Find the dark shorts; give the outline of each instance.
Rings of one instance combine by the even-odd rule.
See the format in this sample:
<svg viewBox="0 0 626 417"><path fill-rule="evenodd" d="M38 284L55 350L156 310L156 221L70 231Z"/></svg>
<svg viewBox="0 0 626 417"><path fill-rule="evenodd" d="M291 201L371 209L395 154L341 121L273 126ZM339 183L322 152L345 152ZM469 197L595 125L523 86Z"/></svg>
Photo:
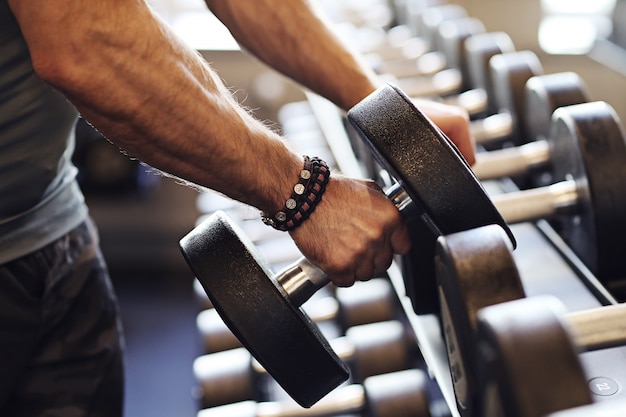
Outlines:
<svg viewBox="0 0 626 417"><path fill-rule="evenodd" d="M0 416L24 417L29 416L63 417L96 416L121 417L123 406L123 361L121 328L118 306L104 261L98 247L97 234L92 223L88 221L57 241L33 253L0 266Z"/></svg>

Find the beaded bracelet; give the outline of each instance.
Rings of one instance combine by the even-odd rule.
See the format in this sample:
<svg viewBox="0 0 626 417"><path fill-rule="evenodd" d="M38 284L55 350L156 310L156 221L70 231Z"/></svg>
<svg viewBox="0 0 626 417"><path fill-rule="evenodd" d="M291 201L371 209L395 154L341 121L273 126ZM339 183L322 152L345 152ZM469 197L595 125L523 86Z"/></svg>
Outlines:
<svg viewBox="0 0 626 417"><path fill-rule="evenodd" d="M330 170L326 162L316 157L311 158L305 155L304 160L304 166L299 175L298 183L294 185L291 196L286 201L283 209L271 216L264 212L261 213L262 221L267 225L281 231L288 231L293 230L299 226L309 217L321 200L330 176Z"/></svg>

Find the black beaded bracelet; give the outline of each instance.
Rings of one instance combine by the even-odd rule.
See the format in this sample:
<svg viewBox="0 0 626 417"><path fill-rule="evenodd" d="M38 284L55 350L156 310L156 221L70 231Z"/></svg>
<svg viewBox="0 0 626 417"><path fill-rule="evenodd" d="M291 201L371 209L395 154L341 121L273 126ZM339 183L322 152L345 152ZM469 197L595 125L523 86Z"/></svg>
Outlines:
<svg viewBox="0 0 626 417"><path fill-rule="evenodd" d="M298 183L294 185L291 196L286 201L283 209L271 216L263 212L261 214L262 221L267 225L281 231L289 231L293 230L302 224L309 217L321 200L330 176L330 170L326 162L316 157L311 158L305 155L304 160L304 166L299 176Z"/></svg>

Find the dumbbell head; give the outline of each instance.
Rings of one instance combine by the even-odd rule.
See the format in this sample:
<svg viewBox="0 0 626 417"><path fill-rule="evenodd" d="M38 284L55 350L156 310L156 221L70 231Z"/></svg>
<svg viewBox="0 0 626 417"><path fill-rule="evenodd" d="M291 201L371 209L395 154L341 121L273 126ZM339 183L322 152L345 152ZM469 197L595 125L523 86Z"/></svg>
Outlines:
<svg viewBox="0 0 626 417"><path fill-rule="evenodd" d="M443 22L460 18L464 18L468 16L467 11L462 6L454 4L445 4L437 6L430 7L422 11L418 24L418 35L424 37L430 44L432 49L441 49L437 43L437 32L438 28Z"/></svg>
<svg viewBox="0 0 626 417"><path fill-rule="evenodd" d="M500 224L514 243L512 233L497 211L492 206L483 189L456 148L445 137L422 113L417 110L408 97L392 86L385 86L376 91L348 112L348 118L355 130L369 147L381 166L387 170L398 182L411 199L414 215L420 221L409 221L412 249L402 260L403 268L411 273L404 276L408 294L417 313L432 313L438 311L434 266L433 262L436 238L441 235L448 234L488 224Z"/></svg>
<svg viewBox="0 0 626 417"><path fill-rule="evenodd" d="M207 219L181 240L180 245L184 256L225 322L263 366L292 397L302 405L309 406L347 378L347 369L332 351L320 332L297 306L302 305L302 294L285 290L285 285L279 284L243 233L222 214L217 213ZM514 243L512 233L456 148L413 104L409 98L397 89L387 85L377 90L348 112L348 118L360 136L371 148L380 163L392 173L412 201L411 206L419 224L427 223L431 233L419 237L433 253L437 236L488 224L500 224ZM413 278L432 281L432 292L421 297L436 297L434 262L430 257L417 268L423 275ZM321 272L305 261L307 269L317 277L313 280L303 280L298 289L317 286ZM401 211L405 210L397 194L389 193ZM292 269L302 271L301 264Z"/></svg>
<svg viewBox="0 0 626 417"><path fill-rule="evenodd" d="M551 135L552 139L552 167L553 182L568 180L575 181L579 197L575 214L571 216L563 216L558 219L556 227L568 244L598 277L608 283L613 280L626 276L623 258L622 248L626 246L626 194L624 188L626 181L626 144L623 128L613 108L605 102L592 102L557 109L554 113Z"/></svg>
<svg viewBox="0 0 626 417"><path fill-rule="evenodd" d="M489 62L492 57L500 54L514 52L515 48L510 36L504 32L490 32L488 33L476 34L467 39L465 43L465 53L470 84L472 88L479 88L485 90L488 98L488 114L495 114L498 110L494 98L495 95Z"/></svg>
<svg viewBox="0 0 626 417"><path fill-rule="evenodd" d="M522 176L524 181L539 185L544 185L549 181L550 157L549 143L551 139L550 133L552 113L558 108L565 106L583 103L588 101L587 89L583 81L576 73L566 72L531 77L527 82L525 88L526 119L527 125L525 129L531 136L524 140L528 144L480 153L476 156L476 162L472 168L479 179L484 180L496 179L515 176Z"/></svg>
<svg viewBox="0 0 626 417"><path fill-rule="evenodd" d="M531 77L543 74L543 69L538 57L532 51L516 51L492 56L490 60L490 67L494 96L488 98L494 100L498 111L510 114L512 119L513 127L513 134L509 139L516 144L520 144L529 136L525 129L526 124L525 113L525 84Z"/></svg>
<svg viewBox="0 0 626 417"><path fill-rule="evenodd" d="M406 333L403 324L397 321L389 321L356 326L348 329L345 336L332 340L331 345L341 359L347 362L351 369L352 383L360 383L370 376L399 371L411 367L411 358L416 352L416 344ZM203 408L247 400L268 400L269 396L264 390L265 385L262 376L265 372L244 347L203 355L194 360L193 371L203 392L202 399Z"/></svg>
<svg viewBox="0 0 626 417"><path fill-rule="evenodd" d="M525 130L529 136L527 141L548 139L551 122L552 114L557 108L571 105L580 104L591 101L587 86L580 76L574 72L562 72L551 74L532 76L526 83L525 90Z"/></svg>
<svg viewBox="0 0 626 417"><path fill-rule="evenodd" d="M438 238L436 260L441 312L441 323L445 340L455 395L459 412L464 416L475 416L479 393L477 374L479 370L475 364L476 350L476 314L483 307L524 297L524 292L518 271L512 256L509 239L498 225L489 225Z"/></svg>
<svg viewBox="0 0 626 417"><path fill-rule="evenodd" d="M260 417L270 415L274 417L324 417L356 413L368 417L429 417L430 413L426 382L427 378L422 370L411 369L367 378L362 385L350 385L338 388L308 410L303 410L289 402L263 402L259 403L252 401L231 404L202 410L198 413L198 417Z"/></svg>
<svg viewBox="0 0 626 417"><path fill-rule="evenodd" d="M609 286L626 275L626 267L622 259L620 248L624 247L626 235L626 219L623 215L626 210L626 200L623 189L626 179L626 144L622 126L612 107L603 102L593 102L558 108L553 114L549 144L551 185L517 192L492 196L494 203L508 222L513 223L549 219L555 228L578 256L597 277Z"/></svg>
<svg viewBox="0 0 626 417"><path fill-rule="evenodd" d="M507 415L515 417L542 417L552 412L588 404L592 401L585 374L562 318L566 312L563 306L554 298L532 297L485 308L479 312L477 325L479 361L484 364L483 391L485 397L482 401L483 407L481 415L499 415L496 410L506 410Z"/></svg>
<svg viewBox="0 0 626 417"><path fill-rule="evenodd" d="M467 63L465 44L467 40L473 36L484 33L485 29L484 25L479 19L471 17L465 17L463 18L455 19L442 22L437 31L437 42L441 51L446 58L447 67L456 69L461 72L463 83L462 90L467 90L471 88Z"/></svg>
<svg viewBox="0 0 626 417"><path fill-rule="evenodd" d="M287 296L285 291L277 281L253 245L239 228L222 212L218 211L210 216L181 240L183 255L206 291L214 306L226 324L242 343L293 399L305 407L309 407L348 378L348 369L333 351L319 330L301 310Z"/></svg>

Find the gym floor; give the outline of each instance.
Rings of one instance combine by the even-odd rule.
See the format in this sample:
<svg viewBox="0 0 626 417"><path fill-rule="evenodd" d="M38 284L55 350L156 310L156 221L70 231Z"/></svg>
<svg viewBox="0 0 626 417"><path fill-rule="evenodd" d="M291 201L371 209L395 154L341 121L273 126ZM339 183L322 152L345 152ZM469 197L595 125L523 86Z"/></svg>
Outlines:
<svg viewBox="0 0 626 417"><path fill-rule="evenodd" d="M192 362L200 354L195 319L197 309L190 285L188 280L175 281L168 277L146 276L126 276L117 273L114 282L119 298L126 340L126 391L125 416L148 416L155 417L186 416L195 416L198 407L194 398L195 382L192 372Z"/></svg>
<svg viewBox="0 0 626 417"><path fill-rule="evenodd" d="M183 259L178 248L178 240L192 228L198 215L195 206L196 192L176 184L170 179L161 179L157 188L145 194L115 195L86 195L90 211L100 230L101 246L107 261L120 304L126 344L126 399L124 416L191 417L196 415L198 408L194 395L196 385L192 370L193 360L202 353L195 320L199 308L193 292L193 276Z"/></svg>

